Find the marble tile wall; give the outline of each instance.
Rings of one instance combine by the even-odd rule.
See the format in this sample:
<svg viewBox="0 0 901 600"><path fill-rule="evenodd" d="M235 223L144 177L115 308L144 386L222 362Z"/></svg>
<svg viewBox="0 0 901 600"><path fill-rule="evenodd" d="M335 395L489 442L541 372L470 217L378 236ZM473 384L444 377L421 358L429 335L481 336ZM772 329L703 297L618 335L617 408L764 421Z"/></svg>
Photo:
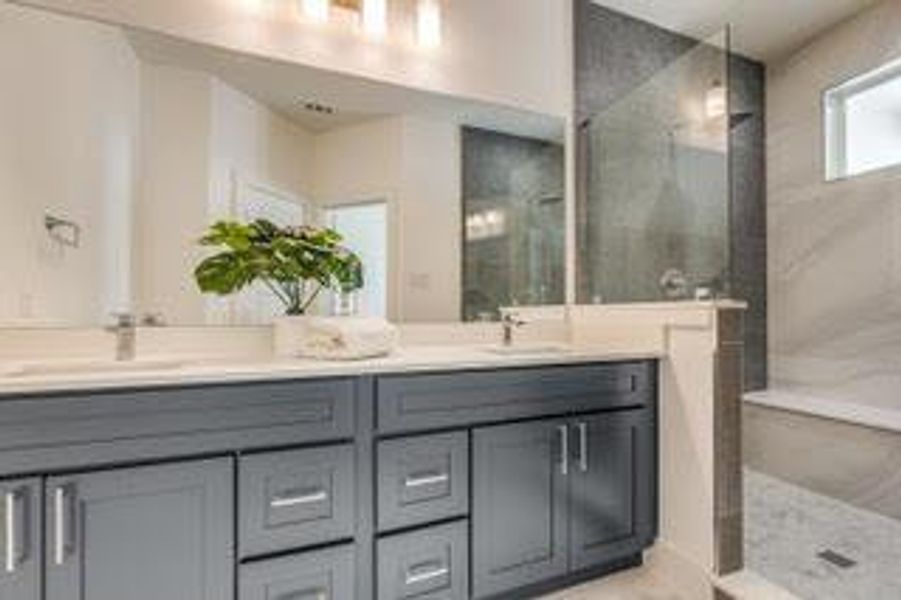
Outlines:
<svg viewBox="0 0 901 600"><path fill-rule="evenodd" d="M775 385L820 389L832 396L843 394L851 401L877 402L888 397L901 410L896 391L901 380L901 215L901 169L895 168L834 182L825 181L823 137L822 93L832 86L901 56L901 2L885 0L815 39L794 54L768 66L768 209L771 379Z"/></svg>
<svg viewBox="0 0 901 600"><path fill-rule="evenodd" d="M765 388L767 381L766 198L764 148L764 100L765 78L763 64L738 56L733 56L730 65L730 84L733 119L730 134L731 159L729 169L731 196L729 223L729 266L733 297L749 302L745 343L745 389ZM578 124L607 109L696 46L697 41L597 5L589 0L576 0L575 16L576 116ZM591 302L593 293L589 284L598 252L591 242L591 231L584 226L579 232L580 261L579 294L581 302ZM580 223L588 223L586 177L582 175L578 185ZM580 146L581 173L588 173L591 149L583 134Z"/></svg>

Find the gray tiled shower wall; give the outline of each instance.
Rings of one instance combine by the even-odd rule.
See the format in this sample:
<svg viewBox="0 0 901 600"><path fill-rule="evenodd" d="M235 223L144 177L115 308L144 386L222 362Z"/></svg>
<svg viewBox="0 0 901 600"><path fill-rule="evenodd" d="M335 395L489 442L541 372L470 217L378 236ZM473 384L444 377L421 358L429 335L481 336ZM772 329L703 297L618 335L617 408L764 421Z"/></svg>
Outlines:
<svg viewBox="0 0 901 600"><path fill-rule="evenodd" d="M767 381L766 176L765 159L765 70L761 63L733 54L729 66L729 83L732 118L730 133L730 177L731 191L729 218L729 277L732 295L750 303L745 322L745 388L750 389L765 388ZM576 117L579 123L604 111L697 45L698 41L600 6L588 0L575 0ZM588 217L583 202L579 213L583 223ZM586 302L584 285L580 282L580 294ZM582 256L583 261L591 261L591 256ZM585 189L585 182L579 181L580 188ZM590 149L584 156L593 154Z"/></svg>

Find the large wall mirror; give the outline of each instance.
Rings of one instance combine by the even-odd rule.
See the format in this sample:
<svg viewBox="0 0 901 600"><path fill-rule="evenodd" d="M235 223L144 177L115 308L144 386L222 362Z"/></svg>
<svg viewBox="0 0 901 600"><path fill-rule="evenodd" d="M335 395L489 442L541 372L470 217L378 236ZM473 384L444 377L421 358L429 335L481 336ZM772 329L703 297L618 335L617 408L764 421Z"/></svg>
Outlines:
<svg viewBox="0 0 901 600"><path fill-rule="evenodd" d="M329 226L364 260L366 284L359 299L360 312L410 322L494 319L500 306L562 303L564 299L564 123L558 118L462 98L450 97L248 56L158 35L1 2L0 17L0 187L0 325L25 327L90 326L107 323L112 313L130 311L149 323L176 325L252 325L269 323L282 310L268 290L251 287L229 298L203 295L194 281L193 270L208 252L197 241L214 221L267 219L275 224ZM325 298L315 310L329 312L331 304Z"/></svg>

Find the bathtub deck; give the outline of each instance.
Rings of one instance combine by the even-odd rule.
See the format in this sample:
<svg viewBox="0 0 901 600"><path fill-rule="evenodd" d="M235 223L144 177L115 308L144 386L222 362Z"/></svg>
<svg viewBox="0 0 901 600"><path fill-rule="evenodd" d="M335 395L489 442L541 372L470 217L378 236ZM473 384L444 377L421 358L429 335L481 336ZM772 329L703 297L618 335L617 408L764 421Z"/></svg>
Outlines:
<svg viewBox="0 0 901 600"><path fill-rule="evenodd" d="M746 566L770 580L783 586L801 598L812 600L898 600L901 595L901 521L868 512L749 470L746 474ZM826 550L832 550L855 561L857 565L844 569L816 556Z"/></svg>

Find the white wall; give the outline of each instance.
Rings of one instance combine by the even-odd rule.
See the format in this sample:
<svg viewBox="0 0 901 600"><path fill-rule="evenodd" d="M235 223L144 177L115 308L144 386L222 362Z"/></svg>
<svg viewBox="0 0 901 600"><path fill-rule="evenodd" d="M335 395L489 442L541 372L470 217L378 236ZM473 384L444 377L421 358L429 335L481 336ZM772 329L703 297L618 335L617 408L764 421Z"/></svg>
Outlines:
<svg viewBox="0 0 901 600"><path fill-rule="evenodd" d="M568 115L571 93L571 42L570 3L560 0L451 0L443 3L445 16L444 45L438 52L425 52L411 45L415 0L393 0L390 22L391 34L386 42L371 42L340 27L321 27L304 23L299 17L297 0L274 2L267 0L157 0L144 2L113 0L26 0L30 4L97 17L107 21L143 27L195 41L418 88L498 102L560 116Z"/></svg>
<svg viewBox="0 0 901 600"><path fill-rule="evenodd" d="M312 135L246 94L219 80L214 80L212 88L212 130L211 145L213 198L210 208L210 219L221 218L230 214L234 177L253 183L264 184L301 199L309 197L312 193L314 164Z"/></svg>
<svg viewBox="0 0 901 600"><path fill-rule="evenodd" d="M827 183L825 179L821 93L830 87L901 56L901 2L887 0L817 38L793 55L768 67L768 210L771 367L776 384L812 385L850 399L864 400L866 395L896 395L901 338L901 172L897 169Z"/></svg>
<svg viewBox="0 0 901 600"><path fill-rule="evenodd" d="M136 308L143 312L160 312L169 319L187 323L202 323L204 319L204 304L189 275L202 254L195 243L207 218L207 205L210 194L210 142L212 123L211 109L213 79L207 75L174 67L142 64L141 72L142 114L141 141L142 145L141 194L136 215Z"/></svg>
<svg viewBox="0 0 901 600"><path fill-rule="evenodd" d="M404 116L379 119L330 131L317 136L315 144L317 201L323 205L385 200L389 206L389 274L388 314L390 318L406 322L457 321L460 316L461 198L460 191L460 150L459 127L449 122Z"/></svg>
<svg viewBox="0 0 901 600"><path fill-rule="evenodd" d="M240 181L272 187L300 200L311 194L313 161L312 136L250 97L209 75L174 67L144 64L142 70L143 153L142 190L137 221L138 251L138 309L143 312L160 312L170 322L199 324L228 318L228 304L200 295L192 272L205 253L196 243L209 224L216 220L231 217L236 186Z"/></svg>
<svg viewBox="0 0 901 600"><path fill-rule="evenodd" d="M460 128L451 123L407 117L402 120L402 163L399 212L401 255L399 259L400 295L400 312L405 322L453 322L461 318L462 219L461 166Z"/></svg>
<svg viewBox="0 0 901 600"><path fill-rule="evenodd" d="M98 323L109 311L129 307L130 265L129 226L135 187L138 109L138 61L119 31L96 24L65 19L1 3L0 8L0 78L4 86L0 98L0 170L0 256L0 321L29 320L35 316L69 324ZM43 225L45 212L77 222L82 228L82 243L79 249L64 249L50 242Z"/></svg>

